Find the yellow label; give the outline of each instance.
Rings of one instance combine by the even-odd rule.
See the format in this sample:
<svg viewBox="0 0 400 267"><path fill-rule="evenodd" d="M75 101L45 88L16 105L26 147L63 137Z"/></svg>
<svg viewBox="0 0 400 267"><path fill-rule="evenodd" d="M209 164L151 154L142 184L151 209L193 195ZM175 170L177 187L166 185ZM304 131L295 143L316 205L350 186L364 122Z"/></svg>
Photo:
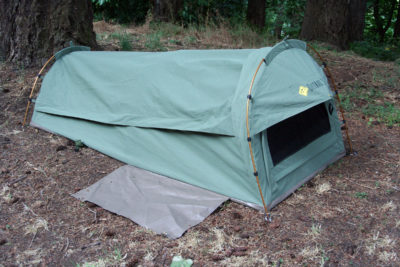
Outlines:
<svg viewBox="0 0 400 267"><path fill-rule="evenodd" d="M299 89L299 94L305 96L309 95L308 94L308 92L309 88L305 86L300 86Z"/></svg>

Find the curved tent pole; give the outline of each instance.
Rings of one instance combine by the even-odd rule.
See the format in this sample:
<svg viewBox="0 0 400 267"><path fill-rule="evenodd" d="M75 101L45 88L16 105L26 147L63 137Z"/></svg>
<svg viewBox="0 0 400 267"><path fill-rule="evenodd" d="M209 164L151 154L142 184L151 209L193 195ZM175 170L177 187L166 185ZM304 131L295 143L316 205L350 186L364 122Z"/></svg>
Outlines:
<svg viewBox="0 0 400 267"><path fill-rule="evenodd" d="M249 122L249 110L250 102L252 98L251 94L255 79L258 72L261 66L265 61L264 57L258 65L258 66L252 78L252 79L247 97L246 112L246 120L247 140L249 145L249 149L253 168L257 183L260 194L264 209L265 213L265 217L266 221L271 221L267 206L264 199L263 194L261 187L257 170L254 157L252 148L252 144L250 135Z"/></svg>
<svg viewBox="0 0 400 267"><path fill-rule="evenodd" d="M90 51L90 48L85 46L77 46L73 45L73 43L71 40L70 45L70 46L63 49L54 54L53 56L48 59L39 72L33 84L27 105L24 117L23 124L21 125L25 126L29 110L30 104L32 101L32 97L38 80L41 76L42 73L46 67L53 59L57 60L70 53L77 51Z"/></svg>
<svg viewBox="0 0 400 267"><path fill-rule="evenodd" d="M350 151L350 154L353 154L353 150L351 141L349 135L348 131L347 122L345 118L344 111L341 102L337 87L333 77L324 59L316 49L309 44L307 42L307 47L309 47L319 58L321 60L324 67L326 69L327 75L330 79L334 88L335 95L338 102L339 108L342 118L344 124L344 128L346 135L346 136Z"/></svg>
<svg viewBox="0 0 400 267"><path fill-rule="evenodd" d="M23 123L22 125L25 126L29 110L30 104L32 102L32 98L34 91L35 88L38 80L41 76L42 73L46 67L55 57L54 54L53 56L49 58L45 64L43 66L36 77L30 93L28 101L25 112Z"/></svg>

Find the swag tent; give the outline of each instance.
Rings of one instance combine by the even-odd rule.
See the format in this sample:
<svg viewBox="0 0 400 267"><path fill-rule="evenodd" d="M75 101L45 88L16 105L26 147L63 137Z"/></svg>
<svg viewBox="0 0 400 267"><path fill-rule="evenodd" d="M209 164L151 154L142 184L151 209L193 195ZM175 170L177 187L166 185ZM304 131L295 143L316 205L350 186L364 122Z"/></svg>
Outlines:
<svg viewBox="0 0 400 267"><path fill-rule="evenodd" d="M94 52L85 47L73 46L60 51L55 56L56 61L44 78L35 106L31 125L62 135L73 140L80 140L88 146L128 164L221 194L256 207L267 206L271 208L328 165L345 154L340 125L331 91L323 70L306 51L306 43L298 40L286 40L271 47L256 49L230 50L184 50L169 52Z"/></svg>

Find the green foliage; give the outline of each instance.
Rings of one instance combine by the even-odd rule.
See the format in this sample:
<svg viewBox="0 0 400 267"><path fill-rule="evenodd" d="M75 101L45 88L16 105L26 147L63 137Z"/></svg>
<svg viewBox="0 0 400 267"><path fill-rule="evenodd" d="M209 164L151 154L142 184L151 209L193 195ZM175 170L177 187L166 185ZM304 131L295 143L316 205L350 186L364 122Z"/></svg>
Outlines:
<svg viewBox="0 0 400 267"><path fill-rule="evenodd" d="M366 199L368 196L369 195L365 192L356 192L355 195L356 198L362 199Z"/></svg>
<svg viewBox="0 0 400 267"><path fill-rule="evenodd" d="M82 148L85 146L83 142L80 140L76 140L75 143L75 149L73 149L77 152Z"/></svg>
<svg viewBox="0 0 400 267"><path fill-rule="evenodd" d="M383 26L384 26L388 23L388 19L392 13L392 19L389 27L386 32L384 36L384 42L390 43L394 41L393 39L394 27L396 19L397 13L396 6L397 8L398 2L396 5L394 10L392 10L391 1L387 0L378 0L379 4L379 10L378 8L379 17L382 22ZM379 37L378 30L378 24L374 16L374 4L375 0L367 0L367 10L365 16L365 20L364 39L374 41L381 41Z"/></svg>
<svg viewBox="0 0 400 267"><path fill-rule="evenodd" d="M389 126L400 125L400 109L396 107L391 103L387 102L386 102L382 105L378 105L373 103L367 104L367 106L362 109L362 111L365 115L370 116L376 117L379 121L383 122L387 125Z"/></svg>
<svg viewBox="0 0 400 267"><path fill-rule="evenodd" d="M361 41L359 42L355 42L350 45L350 49L356 53L364 57L371 58L376 60L389 61L393 61L400 57L400 48L398 44L380 44L374 41Z"/></svg>
<svg viewBox="0 0 400 267"><path fill-rule="evenodd" d="M190 45L192 45L196 43L197 42L197 38L193 36L189 35L188 37L187 35L184 39L184 43Z"/></svg>
<svg viewBox="0 0 400 267"><path fill-rule="evenodd" d="M172 37L181 34L183 30L183 27L179 25L172 23L165 22L163 23L154 22L150 24L150 26L151 30L155 32L159 32L160 35L164 37Z"/></svg>
<svg viewBox="0 0 400 267"><path fill-rule="evenodd" d="M266 19L266 26L269 31L273 35L277 37L291 36L293 39L299 35L301 29L301 25L303 20L306 0L267 0Z"/></svg>
<svg viewBox="0 0 400 267"><path fill-rule="evenodd" d="M340 95L341 101L343 108L347 111L353 111L359 106L363 114L370 117L368 121L368 125L371 125L375 118L379 122L381 122L388 126L400 125L400 109L393 104L385 101L383 101L384 97L383 92L379 90L374 88L368 88L356 87L341 94Z"/></svg>
<svg viewBox="0 0 400 267"><path fill-rule="evenodd" d="M165 51L166 49L162 43L161 40L162 35L160 32L156 32L148 35L146 37L145 47L150 50L153 51Z"/></svg>
<svg viewBox="0 0 400 267"><path fill-rule="evenodd" d="M120 43L120 47L122 51L131 51L132 49L131 36L129 34L125 33L124 33L120 35L119 39Z"/></svg>
<svg viewBox="0 0 400 267"><path fill-rule="evenodd" d="M167 32L160 32L164 38L177 35L184 28L218 26L222 25L231 27L233 37L237 36L241 38L248 32L253 33L247 24L246 17L248 0L182 0L182 4L177 12L178 16L173 21L179 24L167 23L169 27L162 27ZM390 0L379 0L379 18L377 23L374 13L374 0L368 0L365 20L364 41L351 43L351 50L360 55L378 60L391 61L400 58L400 40L393 40L394 27L397 17L397 6L393 9ZM300 33L306 5L306 0L266 0L266 23L264 29L258 34L273 36L279 39L288 36L295 39ZM151 10L153 1L145 0L92 0L94 9L95 19L99 20L103 19L121 24L134 23L138 24L144 23L147 15ZM146 43L149 49L164 50L158 36L150 36ZM391 15L391 22L385 34L383 44L379 34L378 28L382 28L380 24L386 26ZM129 50L129 42L123 38L121 42L123 50ZM251 39L257 39L253 42L259 42L257 38L251 35ZM396 0L398 6L400 0Z"/></svg>
<svg viewBox="0 0 400 267"><path fill-rule="evenodd" d="M109 38L118 40L119 42L120 49L123 51L131 51L132 49L132 36L129 34L125 32L113 32L109 37ZM102 35L98 37L101 39L103 39Z"/></svg>
<svg viewBox="0 0 400 267"><path fill-rule="evenodd" d="M186 26L193 24L197 25L213 23L211 24L218 24L220 18L228 19L234 23L243 23L245 19L247 1L241 0L184 0L183 8L180 12L179 20Z"/></svg>
<svg viewBox="0 0 400 267"><path fill-rule="evenodd" d="M149 0L92 0L94 12L94 16L96 20L104 19L107 21L111 21L124 24L131 23L143 23L149 10L151 6Z"/></svg>

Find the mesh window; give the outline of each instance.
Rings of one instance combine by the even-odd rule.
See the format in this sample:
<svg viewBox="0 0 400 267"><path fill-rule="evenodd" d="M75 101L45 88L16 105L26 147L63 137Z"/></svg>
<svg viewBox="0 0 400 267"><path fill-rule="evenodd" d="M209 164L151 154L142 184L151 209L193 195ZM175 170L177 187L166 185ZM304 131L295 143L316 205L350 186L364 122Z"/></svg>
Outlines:
<svg viewBox="0 0 400 267"><path fill-rule="evenodd" d="M327 133L329 133L331 129L327 112L324 103L322 103L276 124L267 129L267 137L273 164L276 165L285 159L303 148L316 139Z"/></svg>

